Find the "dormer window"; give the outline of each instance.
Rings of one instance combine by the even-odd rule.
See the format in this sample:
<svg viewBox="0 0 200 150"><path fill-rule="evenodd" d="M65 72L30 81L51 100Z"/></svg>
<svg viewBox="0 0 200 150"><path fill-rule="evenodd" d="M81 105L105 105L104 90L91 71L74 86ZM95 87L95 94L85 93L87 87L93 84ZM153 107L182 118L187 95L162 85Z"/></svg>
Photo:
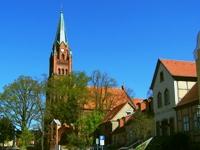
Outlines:
<svg viewBox="0 0 200 150"><path fill-rule="evenodd" d="M126 110L126 115L131 115L132 113L131 109L130 111L129 109L127 112Z"/></svg>
<svg viewBox="0 0 200 150"><path fill-rule="evenodd" d="M164 80L164 76L163 72L160 72L160 82L163 82Z"/></svg>

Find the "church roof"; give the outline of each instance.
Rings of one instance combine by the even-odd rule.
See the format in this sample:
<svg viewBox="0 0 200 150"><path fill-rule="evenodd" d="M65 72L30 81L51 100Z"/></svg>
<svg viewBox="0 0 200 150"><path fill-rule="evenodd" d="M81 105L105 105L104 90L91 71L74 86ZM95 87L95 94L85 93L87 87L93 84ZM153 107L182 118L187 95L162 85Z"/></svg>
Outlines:
<svg viewBox="0 0 200 150"><path fill-rule="evenodd" d="M61 42L65 42L63 43L67 44L66 34L65 29L64 16L62 11L60 14L59 24L58 22L58 24L57 31L55 39L54 44L61 44Z"/></svg>
<svg viewBox="0 0 200 150"><path fill-rule="evenodd" d="M108 109L112 109L117 106L127 101L127 96L125 92L120 88L109 87L108 89L102 88L102 96L106 96L105 95L107 89L107 104L104 105L107 105ZM90 98L86 104L84 106L84 110L94 110L96 107L96 102L94 96L95 98L95 93L98 92L94 87L88 87L89 92L90 94Z"/></svg>

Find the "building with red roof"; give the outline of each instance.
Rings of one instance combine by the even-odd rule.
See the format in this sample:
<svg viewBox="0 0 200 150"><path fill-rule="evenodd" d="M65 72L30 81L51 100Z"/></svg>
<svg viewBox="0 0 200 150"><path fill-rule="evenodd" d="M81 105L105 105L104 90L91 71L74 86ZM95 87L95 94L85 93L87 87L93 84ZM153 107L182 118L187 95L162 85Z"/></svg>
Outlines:
<svg viewBox="0 0 200 150"><path fill-rule="evenodd" d="M151 104L152 100L148 99L148 100L141 99L139 98L135 98L131 99L130 97L127 97L126 102L123 103L115 107L107 113L103 121L99 126L95 133L96 138L97 137L100 135L104 135L106 139L106 143L104 144L114 147L118 147L129 144L135 140L134 138L128 138L132 132L131 133L129 128L129 130L126 129L128 125L128 122L134 118L134 114L136 111L140 111L144 112L147 110L152 110L152 108ZM123 139L121 138L122 136L123 134ZM134 137L133 134L132 137Z"/></svg>
<svg viewBox="0 0 200 150"><path fill-rule="evenodd" d="M177 131L177 119L176 112L174 109L181 100L189 90L193 87L197 80L196 73L196 67L195 62L190 61L170 60L163 59L159 59L157 63L152 82L150 88L153 92L153 108L154 108L156 135L170 135Z"/></svg>
<svg viewBox="0 0 200 150"><path fill-rule="evenodd" d="M200 142L200 132L199 134L200 126L200 56L200 34L198 34L197 40L197 44L196 48L194 52L196 61L195 62L196 71L197 77L197 81L193 86L185 95L179 102L175 108L177 116L177 131L180 132L184 132L189 133L193 141L198 142ZM187 72L190 72L190 76L192 73L189 71Z"/></svg>

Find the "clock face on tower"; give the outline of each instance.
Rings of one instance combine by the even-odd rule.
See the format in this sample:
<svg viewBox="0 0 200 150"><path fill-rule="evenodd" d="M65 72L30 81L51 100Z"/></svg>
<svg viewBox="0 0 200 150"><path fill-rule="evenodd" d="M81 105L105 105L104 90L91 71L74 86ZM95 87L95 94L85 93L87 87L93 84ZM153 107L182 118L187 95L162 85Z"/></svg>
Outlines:
<svg viewBox="0 0 200 150"><path fill-rule="evenodd" d="M64 49L62 47L61 52L64 52Z"/></svg>

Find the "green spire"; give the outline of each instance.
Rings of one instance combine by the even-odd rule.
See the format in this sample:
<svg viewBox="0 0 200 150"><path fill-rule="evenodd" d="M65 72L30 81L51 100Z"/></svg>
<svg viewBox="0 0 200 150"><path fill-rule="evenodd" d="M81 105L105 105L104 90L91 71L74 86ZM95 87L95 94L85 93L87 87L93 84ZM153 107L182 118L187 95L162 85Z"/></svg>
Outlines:
<svg viewBox="0 0 200 150"><path fill-rule="evenodd" d="M59 22L58 24L57 31L55 39L54 44L58 44L56 43L60 44L61 42L65 42L63 43L67 44L66 34L65 29L64 16L62 11L61 10Z"/></svg>

